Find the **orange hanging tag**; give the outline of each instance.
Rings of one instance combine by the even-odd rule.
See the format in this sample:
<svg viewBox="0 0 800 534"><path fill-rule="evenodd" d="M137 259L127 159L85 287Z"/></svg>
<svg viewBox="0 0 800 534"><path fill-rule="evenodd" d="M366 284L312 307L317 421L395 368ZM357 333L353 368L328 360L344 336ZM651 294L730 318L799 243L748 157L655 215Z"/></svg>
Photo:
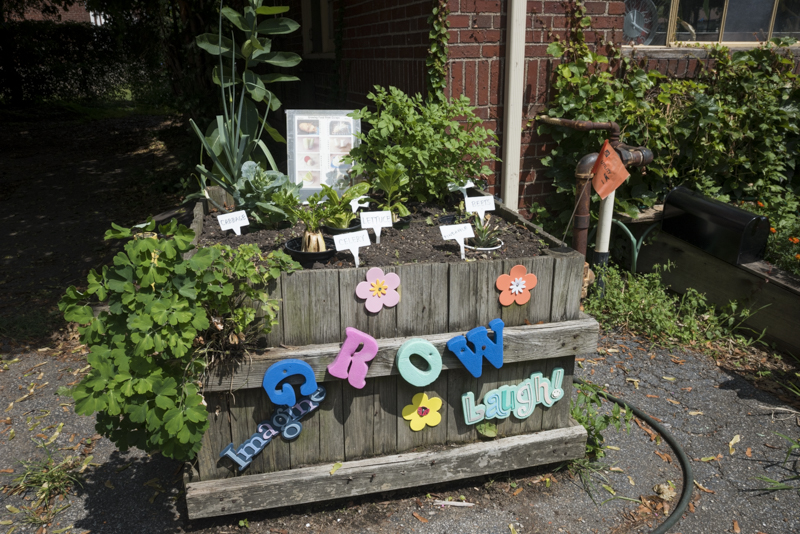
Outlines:
<svg viewBox="0 0 800 534"><path fill-rule="evenodd" d="M630 176L618 154L610 145L608 140L605 140L597 160L592 169L593 178L592 183L593 187L603 200L611 193L614 191Z"/></svg>

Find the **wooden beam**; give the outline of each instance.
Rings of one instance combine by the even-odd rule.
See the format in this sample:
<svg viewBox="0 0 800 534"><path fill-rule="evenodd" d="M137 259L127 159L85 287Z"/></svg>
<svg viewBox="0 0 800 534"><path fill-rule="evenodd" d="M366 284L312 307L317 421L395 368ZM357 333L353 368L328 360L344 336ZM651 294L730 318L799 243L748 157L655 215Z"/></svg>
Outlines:
<svg viewBox="0 0 800 534"><path fill-rule="evenodd" d="M573 421L571 427L470 444L460 447L379 457L343 463L334 475L330 474L332 463L311 467L218 480L188 483L185 488L189 519L209 517L337 499L341 499L411 487L417 487L508 471L583 457L587 435L583 427Z"/></svg>
<svg viewBox="0 0 800 534"><path fill-rule="evenodd" d="M504 362L530 361L579 354L596 350L600 325L593 319L586 316L576 320L545 324L505 328L503 333ZM204 392L227 391L261 387L264 374L270 365L280 360L292 358L305 361L313 367L317 382L336 380L327 371L327 367L336 357L341 347L338 343L274 349L263 354L254 356L227 366L221 366L215 369L207 380ZM379 353L370 363L366 379L399 374L395 364L396 352L408 338L397 338L379 339ZM465 332L454 332L443 334L427 335L423 337L435 346L442 356L442 370L463 369L463 365L446 346L447 341Z"/></svg>

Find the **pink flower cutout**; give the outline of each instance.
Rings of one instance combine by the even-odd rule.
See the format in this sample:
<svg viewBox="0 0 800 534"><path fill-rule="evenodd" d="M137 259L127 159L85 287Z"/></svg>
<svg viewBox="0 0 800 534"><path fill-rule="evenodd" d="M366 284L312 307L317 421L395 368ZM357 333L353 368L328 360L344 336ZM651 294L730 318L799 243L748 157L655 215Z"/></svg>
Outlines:
<svg viewBox="0 0 800 534"><path fill-rule="evenodd" d="M393 307L399 303L400 297L396 290L400 284L400 279L398 275L394 273L385 273L379 268L372 268L366 272L366 282L361 282L357 285L356 294L359 298L366 300L366 309L371 312L376 313L380 311L384 306L389 307Z"/></svg>

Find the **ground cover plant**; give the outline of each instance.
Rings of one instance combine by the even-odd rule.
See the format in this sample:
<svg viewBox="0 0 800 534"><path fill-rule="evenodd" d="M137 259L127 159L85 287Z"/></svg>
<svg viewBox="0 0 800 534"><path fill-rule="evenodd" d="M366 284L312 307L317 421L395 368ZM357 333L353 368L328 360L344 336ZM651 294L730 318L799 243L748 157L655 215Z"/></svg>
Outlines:
<svg viewBox="0 0 800 534"><path fill-rule="evenodd" d="M169 224L158 226L151 221L139 231L115 226L106 233L106 239L127 239L124 250L115 256L113 266L90 272L85 293L70 286L59 305L66 320L81 324L81 340L89 349L88 360L92 371L67 393L75 399L75 413L97 416L96 431L112 440L121 451L134 446L146 451L159 450L168 458L189 459L195 457L208 424L206 407L197 385L207 369L223 360L239 355L257 336L266 334L277 321L278 302L268 297L265 286L283 272L292 270L298 266L280 251L263 256L256 246L229 247L221 246L200 249L187 261L182 255L192 248L193 232L172 220ZM107 310L94 314L91 303L107 303ZM259 304L265 318L257 323L254 302Z"/></svg>

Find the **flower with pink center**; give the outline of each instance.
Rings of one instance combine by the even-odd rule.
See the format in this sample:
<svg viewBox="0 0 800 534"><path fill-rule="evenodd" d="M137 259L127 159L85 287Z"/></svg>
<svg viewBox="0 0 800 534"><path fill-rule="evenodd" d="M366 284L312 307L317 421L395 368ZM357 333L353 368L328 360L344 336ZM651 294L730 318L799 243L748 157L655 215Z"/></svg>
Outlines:
<svg viewBox="0 0 800 534"><path fill-rule="evenodd" d="M356 290L356 294L358 298L367 300L365 306L368 311L375 313L379 312L384 306L389 307L395 307L401 299L397 290L400 284L400 279L398 275L394 273L385 273L379 268L372 268L366 272L366 281L358 284Z"/></svg>

